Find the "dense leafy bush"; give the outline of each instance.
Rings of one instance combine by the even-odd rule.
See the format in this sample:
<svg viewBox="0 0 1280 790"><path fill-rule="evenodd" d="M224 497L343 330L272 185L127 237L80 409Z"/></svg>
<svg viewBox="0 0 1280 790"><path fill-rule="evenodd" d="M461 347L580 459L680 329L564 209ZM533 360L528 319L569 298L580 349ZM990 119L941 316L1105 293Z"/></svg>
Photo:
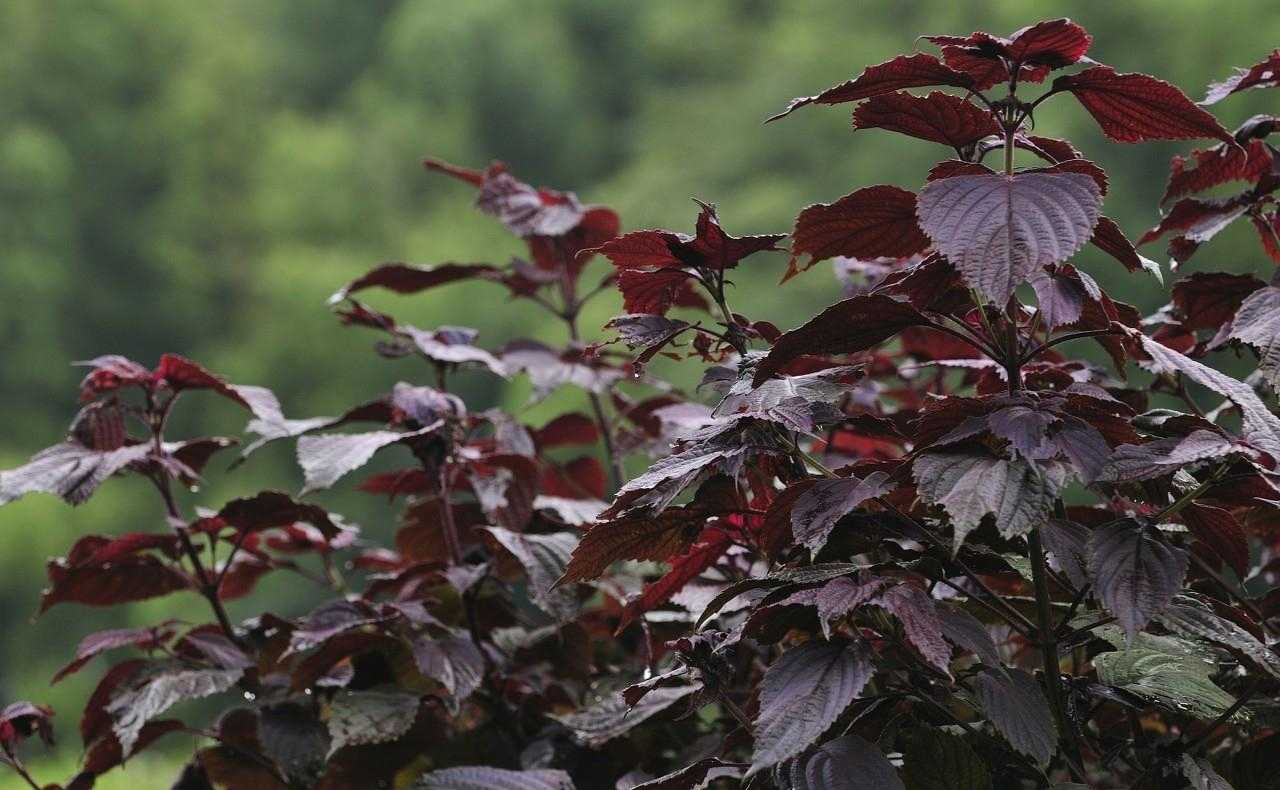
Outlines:
<svg viewBox="0 0 1280 790"><path fill-rule="evenodd" d="M421 359L432 385L405 383L336 417L289 419L268 389L232 384L176 354L149 368L118 355L92 359L68 437L0 478L0 503L44 491L78 505L115 474L153 482L166 527L111 536L83 535L49 569L41 605L113 606L189 590L207 600L211 621L89 633L53 682L114 655L80 720L84 765L64 786L79 789L172 732L203 739L175 788L751 788L1276 787L1278 655L1272 648L1280 420L1266 405L1280 383L1280 288L1249 275L1197 273L1177 279L1168 306L1145 319L1066 261L1092 243L1156 288L1161 273L1101 211L1108 177L1066 141L1037 134L1033 111L1048 98L1070 93L1114 141L1216 139L1214 146L1174 160L1164 201L1176 201L1142 243L1168 235L1175 268L1231 221L1247 218L1280 262L1279 153L1266 141L1277 119L1254 116L1232 133L1170 84L1088 60L1089 34L1068 20L1052 20L1010 35L927 36L942 54L903 55L790 107L855 102L854 129L886 129L951 148L918 192L873 185L797 216L785 279L831 259L850 295L789 333L730 308L732 269L782 248L787 235L731 236L712 205L698 202L693 234L651 229L622 234L614 211L520 182L500 164L479 172L428 159L426 167L474 187L478 206L527 244L527 257L508 264L381 265L340 289L332 302L343 324L376 331L379 355ZM300 496L269 490L188 513L174 496L235 440L169 436L169 413L203 392L251 412L245 457L267 442L294 440L305 483ZM518 340L491 352L465 327L412 327L358 300L370 288L411 295L462 280L483 280L564 321L566 346ZM357 488L404 503L393 548L375 545L304 495L336 484L382 451L413 459L403 470L366 477ZM473 411L448 389L453 375L527 376L538 399L565 385L584 391L583 409L534 428L499 410ZM272 574L319 584L334 596L309 614L232 621L224 607ZM0 711L0 758L36 788L17 748L30 735L52 739L51 710L22 701ZM1203 105L1280 81L1280 52L1210 89ZM580 336L581 306L617 286L625 307L594 343ZM646 370L658 356L707 364L698 393L681 393ZM1242 382L1200 361L1224 349L1257 356L1257 370ZM207 728L172 717L174 705L211 696L227 703ZM1111 370L1061 353L1077 339L1100 344ZM1196 197L1230 182L1246 183L1237 195ZM628 478L626 461L649 456L649 467ZM613 266L602 281L589 265L598 255ZM1027 92L1068 67L1032 100Z"/></svg>

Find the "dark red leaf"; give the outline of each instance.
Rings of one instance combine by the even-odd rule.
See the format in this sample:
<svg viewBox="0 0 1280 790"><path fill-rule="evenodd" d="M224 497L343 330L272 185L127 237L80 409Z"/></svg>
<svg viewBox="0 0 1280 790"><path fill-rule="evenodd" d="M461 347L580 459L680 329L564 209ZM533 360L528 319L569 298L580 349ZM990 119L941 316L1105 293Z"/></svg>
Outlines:
<svg viewBox="0 0 1280 790"><path fill-rule="evenodd" d="M731 536L721 528L707 528L697 542L683 554L670 559L671 569L658 580L646 585L638 597L627 602L617 628L619 632L627 627L634 619L663 604L690 582L714 565L732 544Z"/></svg>
<svg viewBox="0 0 1280 790"><path fill-rule="evenodd" d="M1210 114L1198 107L1175 86L1151 76L1135 73L1121 74L1106 66L1095 66L1079 73L1055 79L1052 90L1071 92L1095 119L1107 137L1120 142L1213 138L1221 140L1231 146L1236 145L1234 137Z"/></svg>
<svg viewBox="0 0 1280 790"><path fill-rule="evenodd" d="M600 438L599 430L595 422L589 417L581 413L575 412L558 416L533 433L539 449L545 449L566 446L595 444Z"/></svg>
<svg viewBox="0 0 1280 790"><path fill-rule="evenodd" d="M89 541L102 540L96 536L87 536L78 540L67 556L78 566L102 566L137 555L142 552L157 549L171 559L177 558L180 544L177 536L173 534L155 533L127 533L101 543Z"/></svg>
<svg viewBox="0 0 1280 790"><path fill-rule="evenodd" d="M1251 222L1258 233L1264 250L1274 262L1280 263L1280 213L1273 212L1269 214L1259 215L1250 215Z"/></svg>
<svg viewBox="0 0 1280 790"><path fill-rule="evenodd" d="M1134 245L1124 234L1115 221L1106 216L1100 216L1090 239L1090 243L1120 262L1130 272L1144 270L1159 276L1161 272L1158 264L1138 254Z"/></svg>
<svg viewBox="0 0 1280 790"><path fill-rule="evenodd" d="M50 707L25 701L10 703L0 710L0 746L5 753L12 754L13 747L23 740L37 734L47 746L55 743L51 719L54 713Z"/></svg>
<svg viewBox="0 0 1280 790"><path fill-rule="evenodd" d="M85 565L69 566L64 559L51 560L46 568L51 585L42 593L39 613L43 613L56 604L70 602L91 606L109 606L160 597L175 591L192 588L194 582L179 569L151 555L126 557L103 565Z"/></svg>
<svg viewBox="0 0 1280 790"><path fill-rule="evenodd" d="M925 140L948 145L957 150L962 149L985 137L1000 133L1000 128L989 111L959 97L934 91L924 98L905 93L889 93L872 97L858 106L853 112L853 129L858 130L872 128L880 128Z"/></svg>
<svg viewBox="0 0 1280 790"><path fill-rule="evenodd" d="M485 179L485 172L453 165L436 159L428 158L423 160L424 167L429 171L439 172L479 188Z"/></svg>
<svg viewBox="0 0 1280 790"><path fill-rule="evenodd" d="M828 89L815 96L795 98L789 103L785 110L766 120L771 121L782 118L799 108L814 103L831 105L859 100L908 88L941 85L959 87L969 87L973 82L968 76L945 65L934 56L923 52L911 55L903 55L886 62L866 68L859 77Z"/></svg>
<svg viewBox="0 0 1280 790"><path fill-rule="evenodd" d="M691 283L692 274L678 268L666 268L650 271L635 269L624 269L618 273L616 282L623 296L625 310L629 313L664 315L678 300L680 296Z"/></svg>
<svg viewBox="0 0 1280 790"><path fill-rule="evenodd" d="M1191 257L1199 245L1211 239L1246 212L1249 206L1246 200L1239 197L1218 199L1185 198L1178 201L1156 226L1147 231L1138 241L1139 246L1149 243L1166 234L1172 234L1174 238L1170 245L1170 254L1179 262L1184 262Z"/></svg>
<svg viewBox="0 0 1280 790"><path fill-rule="evenodd" d="M792 256L785 280L823 260L837 256L863 259L908 257L924 251L929 245L929 240L919 228L916 218L916 196L911 192L892 186L883 185L861 189L830 204L815 204L803 209L797 217L793 233ZM808 254L809 260L802 269L797 267L797 259Z"/></svg>
<svg viewBox="0 0 1280 790"><path fill-rule="evenodd" d="M74 364L92 368L81 382L81 400L87 402L106 392L126 386L147 386L151 380L151 372L140 364L120 355L107 355Z"/></svg>
<svg viewBox="0 0 1280 790"><path fill-rule="evenodd" d="M328 538L336 537L343 530L331 517L327 511L318 506L294 501L289 495L278 491L264 491L252 497L237 499L226 504L217 514L228 525L239 531L252 532L278 527L283 527L302 522L312 525Z"/></svg>
<svg viewBox="0 0 1280 790"><path fill-rule="evenodd" d="M400 294L413 294L452 282L471 279L497 280L501 274L500 268L487 264L470 264L448 263L427 266L395 262L380 265L359 278L350 282L330 297L330 302L335 304L364 289L375 287L384 288Z"/></svg>
<svg viewBox="0 0 1280 790"><path fill-rule="evenodd" d="M1223 143L1210 148L1191 152L1191 160L1177 154L1171 161L1169 181L1160 200L1162 204L1170 200L1206 190L1233 181L1239 180L1255 183L1272 168L1272 156L1266 144L1261 140L1251 140L1243 147ZM1187 168L1192 159L1195 164Z"/></svg>
<svg viewBox="0 0 1280 790"><path fill-rule="evenodd" d="M882 295L860 295L833 305L803 325L782 335L767 355L756 367L753 382L758 386L799 357L809 354L848 354L866 350L892 337L907 327L929 325L929 319L909 304Z"/></svg>
<svg viewBox="0 0 1280 790"><path fill-rule="evenodd" d="M688 303L688 295L681 293L690 287L688 270L722 270L735 267L744 258L761 251L777 251L782 235L735 237L726 233L721 226L714 206L698 201L701 208L696 225L696 235L692 236L659 230L648 230L629 233L583 252L601 253L619 269L617 283L624 296L626 312L663 314L672 304Z"/></svg>
<svg viewBox="0 0 1280 790"><path fill-rule="evenodd" d="M997 38L988 34L977 32L966 38L947 36L929 36L925 38L940 46L943 59L946 65L970 77L973 90L984 91L998 84L1008 82L1011 76L1005 60L1000 56L1003 46ZM1044 78L1041 72L1038 79L1032 80L1038 82Z"/></svg>
<svg viewBox="0 0 1280 790"><path fill-rule="evenodd" d="M925 36L927 40L941 47L944 59L948 65L973 77L975 90L983 90L1010 79L1010 69L1015 70L1019 81L1037 83L1042 81L1050 70L1064 67L1078 62L1088 50L1092 37L1082 28L1067 18L1040 22L1015 32L1008 38L1001 38L982 32L976 32L966 37L948 36Z"/></svg>
<svg viewBox="0 0 1280 790"><path fill-rule="evenodd" d="M1083 158L1081 153L1069 142L1064 140L1034 135L1021 135L1015 136L1015 146L1029 150L1048 161L1055 164L1069 160Z"/></svg>
<svg viewBox="0 0 1280 790"><path fill-rule="evenodd" d="M191 360L172 354L164 354L152 374L155 385L169 388L175 392L192 389L209 389L239 404L251 412L256 418L264 420L283 420L279 403L271 392L261 387L229 384Z"/></svg>
<svg viewBox="0 0 1280 790"><path fill-rule="evenodd" d="M562 466L551 466L544 470L539 486L541 492L547 496L571 499L590 499L599 500L604 497L607 485L606 473L598 458L583 455Z"/></svg>
<svg viewBox="0 0 1280 790"><path fill-rule="evenodd" d="M51 679L50 684L55 684L67 676L75 673L97 656L107 651L123 647L135 647L146 650L151 650L168 641L174 635L173 620L160 625L151 627L118 629L103 631L88 635L80 641L72 661L60 669Z"/></svg>
<svg viewBox="0 0 1280 790"><path fill-rule="evenodd" d="M1249 89L1273 87L1280 83L1280 48L1270 54L1265 60L1246 69L1236 69L1235 74L1220 82L1210 84L1202 104L1209 105L1216 103L1232 94Z"/></svg>
<svg viewBox="0 0 1280 790"><path fill-rule="evenodd" d="M112 735L108 734L97 739L88 745L83 762L83 771L94 776L103 774L122 764L124 759L119 741ZM137 740L133 747L134 754L144 750L161 737L170 733L186 730L186 726L179 720L158 720L148 722L138 734Z"/></svg>
<svg viewBox="0 0 1280 790"><path fill-rule="evenodd" d="M628 233L611 240L592 250L605 256L619 269L644 269L674 267L682 266L682 261L673 253L673 249L690 238L686 236L665 230L642 230Z"/></svg>
<svg viewBox="0 0 1280 790"><path fill-rule="evenodd" d="M1047 66L1054 69L1064 67L1080 61L1088 51L1092 38L1082 27L1066 18L1042 21L1011 34L1006 50L1008 58L1025 66ZM1028 76L1024 73L1019 75L1020 80L1026 80Z"/></svg>
<svg viewBox="0 0 1280 790"><path fill-rule="evenodd" d="M666 560L687 550L701 533L705 518L699 513L676 506L655 515L625 517L597 523L591 527L574 550L571 559L557 585L578 581L587 581L601 576L613 562L625 559L646 560Z"/></svg>
<svg viewBox="0 0 1280 790"><path fill-rule="evenodd" d="M1266 284L1251 275L1240 275L1221 272L1196 272L1180 279L1172 288L1172 303L1180 311L1182 325L1191 330L1216 330L1232 320L1244 299Z"/></svg>
<svg viewBox="0 0 1280 790"><path fill-rule="evenodd" d="M1192 535L1209 549L1211 555L1217 557L1235 572L1242 579L1247 577L1249 566L1249 546L1247 536L1236 518L1228 510L1199 503L1192 503L1182 510L1182 517Z"/></svg>

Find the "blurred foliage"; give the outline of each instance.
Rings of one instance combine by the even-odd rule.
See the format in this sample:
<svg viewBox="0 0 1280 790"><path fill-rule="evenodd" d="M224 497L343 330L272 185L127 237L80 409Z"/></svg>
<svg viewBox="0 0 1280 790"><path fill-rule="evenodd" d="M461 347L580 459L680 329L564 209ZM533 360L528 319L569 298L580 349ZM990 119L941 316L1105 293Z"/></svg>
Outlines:
<svg viewBox="0 0 1280 790"><path fill-rule="evenodd" d="M1207 3L1197 0L1056 3L1040 2L657 0L641 2L474 0L216 0L212 2L3 0L0 4L0 275L7 298L0 320L1 466L11 467L59 437L75 409L76 359L117 352L150 364L167 349L190 356L237 382L270 385L295 417L331 413L423 371L370 354L371 338L342 330L325 308L326 295L379 260L501 262L519 250L497 224L471 210L471 190L423 172L418 163L426 153L473 167L501 157L523 178L617 207L627 227L690 228L695 214L690 196L716 201L731 232L786 231L799 208L881 181L916 188L941 152L928 144L874 131L850 134L847 109L811 108L775 125L759 123L793 96L814 93L913 46L917 33L1008 32L1039 19L1071 14L1095 35L1091 56L1122 69L1152 72L1200 98L1204 85L1280 46L1280 18L1270 0ZM164 527L154 502L137 484L115 483L77 512L47 498L27 499L0 512L0 701L25 696L57 706L62 766L74 759L78 708L99 673L91 670L49 690L46 681L90 625L84 611L62 606L32 624L44 557L62 553L77 534ZM1040 133L1070 137L1112 174L1106 210L1132 236L1154 222L1169 157L1184 145L1102 146L1095 125L1065 99L1045 104L1036 120ZM521 334L558 340L555 328L525 306L509 307L501 293L478 283L379 305L422 327L450 323L476 326L492 345ZM764 256L739 273L733 298L738 311L788 328L840 295L825 266L776 289L785 260ZM195 500L209 506L267 485L299 487L288 449L279 446L229 476L216 469ZM1114 295L1148 310L1164 303L1167 290L1089 251L1081 261ZM1193 268L1267 270L1245 223L1195 259ZM192 396L177 430L239 433L245 417L223 403ZM519 408L528 392L471 374L459 383L469 401ZM379 537L391 533L382 504L336 493L329 502ZM1215 108L1229 128L1256 112L1275 109L1274 94L1252 91ZM135 609L138 622L160 613L201 617L194 596ZM305 609L307 590L265 588L258 591L290 616ZM600 325L619 307L614 297L597 300L585 323Z"/></svg>

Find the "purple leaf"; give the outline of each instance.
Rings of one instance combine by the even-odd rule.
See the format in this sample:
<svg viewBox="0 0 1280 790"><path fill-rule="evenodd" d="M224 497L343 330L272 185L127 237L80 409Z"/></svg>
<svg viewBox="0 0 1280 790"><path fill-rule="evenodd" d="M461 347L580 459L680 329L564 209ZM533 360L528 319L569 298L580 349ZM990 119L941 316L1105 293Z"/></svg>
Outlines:
<svg viewBox="0 0 1280 790"><path fill-rule="evenodd" d="M904 757L903 773L906 784L914 790L992 790L990 771L964 737L933 728L920 728L911 735Z"/></svg>
<svg viewBox="0 0 1280 790"><path fill-rule="evenodd" d="M1037 680L1029 674L1017 668L993 668L979 674L976 681L977 693L983 712L1016 751L1032 757L1041 765L1046 765L1056 750L1057 732L1052 712L1047 699Z"/></svg>
<svg viewBox="0 0 1280 790"><path fill-rule="evenodd" d="M172 626L175 621L169 621L158 626L107 630L88 635L81 640L76 650L73 660L58 671L50 681L50 685L55 684L68 675L76 673L95 657L110 650L131 646L143 649L155 649L173 636L175 632Z"/></svg>
<svg viewBox="0 0 1280 790"><path fill-rule="evenodd" d="M330 487L348 473L363 466L382 448L434 432L444 423L438 422L416 431L407 432L379 431L357 434L329 434L299 437L297 444L297 459L304 472L305 485L303 494Z"/></svg>
<svg viewBox="0 0 1280 790"><path fill-rule="evenodd" d="M660 713L701 688L701 686L666 686L653 689L643 696L634 707L628 706L620 694L614 694L576 712L569 714L551 716L573 730L576 740L589 747L595 748L627 733L648 719Z"/></svg>
<svg viewBox="0 0 1280 790"><path fill-rule="evenodd" d="M953 644L974 654L985 664L991 667L998 667L1002 665L996 645L986 626L975 617L962 609L938 604L935 609L941 628L942 635Z"/></svg>
<svg viewBox="0 0 1280 790"><path fill-rule="evenodd" d="M728 763L716 758L704 758L690 765L659 777L630 787L630 790L701 790L710 786L715 780L723 778L730 779L740 778L746 766L744 764Z"/></svg>
<svg viewBox="0 0 1280 790"><path fill-rule="evenodd" d="M1089 569L1096 593L1102 602L1116 617L1130 642L1147 623L1166 608L1181 589L1188 566L1188 556L1185 551L1169 544L1157 529L1140 526L1135 520L1123 519L1094 529L1089 545Z"/></svg>
<svg viewBox="0 0 1280 790"><path fill-rule="evenodd" d="M1181 373L1197 383L1214 391L1231 401L1240 410L1244 439L1252 446L1269 454L1275 459L1280 459L1280 418L1271 412L1250 386L1202 364L1141 334L1136 334L1146 352L1151 358L1150 366L1154 372L1169 374Z"/></svg>
<svg viewBox="0 0 1280 790"><path fill-rule="evenodd" d="M330 701L327 725L330 736L329 758L341 748L387 742L397 740L409 731L417 717L420 701L416 694L399 691L342 691Z"/></svg>
<svg viewBox="0 0 1280 790"><path fill-rule="evenodd" d="M923 589L909 583L900 583L883 592L871 600L869 604L881 607L893 614L901 623L907 640L933 666L944 674L950 675L949 668L951 651L943 636L943 627L937 613L936 604Z"/></svg>
<svg viewBox="0 0 1280 790"><path fill-rule="evenodd" d="M455 364L472 363L481 365L496 375L504 377L508 374L502 362L487 351L471 344L478 333L474 330L457 327L441 327L432 331L423 330L409 325L400 325L397 330L410 338L418 351L428 358L437 362Z"/></svg>
<svg viewBox="0 0 1280 790"><path fill-rule="evenodd" d="M925 186L918 199L918 213L923 230L963 275L966 281L999 306L1003 306L1018 285L1029 280L1039 269L1068 259L1088 242L1100 215L1101 189L1090 175L1050 168L1011 175L991 174L964 175L934 181Z"/></svg>
<svg viewBox="0 0 1280 790"><path fill-rule="evenodd" d="M834 480L820 480L807 489L797 500L792 511L792 531L795 538L815 553L824 546L832 530L840 519L867 501L890 492L893 486L888 483L888 475L883 472L873 472L863 480L853 477Z"/></svg>
<svg viewBox="0 0 1280 790"><path fill-rule="evenodd" d="M853 700L857 698L875 671L869 648L861 642L841 644L818 642L808 642L787 651L768 668L760 687L760 709L755 721L755 746L748 777L804 751L834 723Z"/></svg>
<svg viewBox="0 0 1280 790"><path fill-rule="evenodd" d="M233 687L243 674L243 670L203 669L192 669L179 664L162 663L148 666L145 670L131 678L127 685L115 691L105 709L112 721L113 730L120 743L122 754L126 757L132 752L144 725L176 704L224 692Z"/></svg>
<svg viewBox="0 0 1280 790"><path fill-rule="evenodd" d="M532 597L539 607L561 622L567 622L575 618L580 607L574 588L553 588L556 582L563 574L578 540L574 534L565 532L546 534L527 534L514 532L500 527L485 527L486 531L500 544L518 560L528 576Z"/></svg>
<svg viewBox="0 0 1280 790"><path fill-rule="evenodd" d="M904 786L894 766L876 745L854 734L848 734L827 742L821 746L791 761L782 771L784 786L792 790L826 790L843 786L855 778L859 790L904 790Z"/></svg>
<svg viewBox="0 0 1280 790"><path fill-rule="evenodd" d="M1274 392L1280 390L1280 288L1271 286L1256 291L1247 297L1240 306L1231 324L1230 337L1254 347L1259 355L1259 369Z"/></svg>
<svg viewBox="0 0 1280 790"><path fill-rule="evenodd" d="M527 375L534 389L534 400L541 400L561 386L570 385L595 393L603 393L625 376L624 371L607 363L600 359L586 356L580 349L558 351L544 344L529 339L510 343L501 350L499 357L508 373L522 372Z"/></svg>
<svg viewBox="0 0 1280 790"><path fill-rule="evenodd" d="M889 580L860 574L856 576L843 576L833 579L816 591L814 601L821 626L826 637L830 638L829 620L847 615L872 599L891 583Z"/></svg>
<svg viewBox="0 0 1280 790"><path fill-rule="evenodd" d="M435 639L423 636L413 642L412 651L416 665L422 674L440 683L451 696L455 704L460 703L469 697L480 685L484 676L484 657L468 635L455 635Z"/></svg>
<svg viewBox="0 0 1280 790"><path fill-rule="evenodd" d="M950 517L954 529L956 549L962 544L966 535L979 525L984 516L993 515L1000 534L1010 537L1024 534L1050 518L1060 485L1051 467L1040 468L1021 461L983 455L924 453L915 459L913 471L920 494L928 502L942 506Z"/></svg>
<svg viewBox="0 0 1280 790"><path fill-rule="evenodd" d="M1220 82L1210 84L1206 95L1201 104L1210 105L1220 101L1230 95L1244 90L1273 87L1280 82L1280 49L1276 49L1265 59L1247 69L1236 68L1233 75Z"/></svg>
<svg viewBox="0 0 1280 790"><path fill-rule="evenodd" d="M23 466L0 473L0 505L8 504L29 493L39 492L55 494L74 506L87 501L101 483L130 464L145 459L152 448L147 444L130 445L107 451L94 450L75 441L69 440L40 451Z"/></svg>
<svg viewBox="0 0 1280 790"><path fill-rule="evenodd" d="M417 790L575 790L573 782L567 773L557 770L530 770L516 771L483 766L459 766L430 772L418 778L412 786Z"/></svg>
<svg viewBox="0 0 1280 790"><path fill-rule="evenodd" d="M1158 439L1139 445L1126 444L1116 448L1097 476L1098 481L1118 483L1141 481L1175 473L1183 469L1191 470L1206 461L1224 458L1232 454L1254 455L1249 448L1217 432L1203 429L1195 431L1184 437L1171 437Z"/></svg>
<svg viewBox="0 0 1280 790"><path fill-rule="evenodd" d="M1045 547L1050 553L1054 566L1063 573L1077 590L1082 589L1089 583L1088 572L1088 545L1091 533L1087 528L1079 524L1062 519L1051 519L1042 526L1040 534Z"/></svg>

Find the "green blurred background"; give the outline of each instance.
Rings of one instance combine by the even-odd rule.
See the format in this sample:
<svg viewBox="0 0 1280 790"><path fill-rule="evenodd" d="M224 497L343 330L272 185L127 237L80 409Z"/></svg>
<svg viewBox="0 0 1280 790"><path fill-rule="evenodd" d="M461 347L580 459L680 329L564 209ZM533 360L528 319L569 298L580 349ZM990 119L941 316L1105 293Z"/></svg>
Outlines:
<svg viewBox="0 0 1280 790"><path fill-rule="evenodd" d="M1153 72L1199 98L1206 84L1280 46L1280 18L1273 1L1138 0L1076 3L910 1L604 0L0 0L0 278L6 299L0 315L0 468L12 467L59 438L76 408L77 359L118 352L150 365L165 350L191 356L236 382L271 386L294 417L336 412L403 379L427 383L423 370L370 354L371 337L340 328L324 304L331 291L381 260L503 262L522 250L496 223L471 209L472 190L420 169L427 154L475 167L502 158L523 178L617 207L626 227L691 227L694 196L718 202L724 224L734 233L786 231L799 208L881 181L916 188L943 149L876 131L850 134L847 108L809 108L776 125L759 123L793 96L814 93L913 46L919 33L1010 32L1041 18L1072 15L1095 35L1091 56L1121 69ZM49 497L32 497L0 510L0 702L24 697L56 706L63 745L30 761L42 781L65 780L77 760L79 707L106 664L102 660L51 690L47 681L84 633L173 615L204 619L197 601L179 597L108 614L61 605L33 623L45 557L61 554L78 534L164 528L157 505L140 483L113 480L92 502L74 511ZM1132 237L1154 222L1169 157L1187 145L1110 145L1068 97L1044 105L1037 119L1039 133L1070 138L1112 174L1106 209ZM451 323L476 326L491 346L522 334L558 341L558 327L490 286L466 285L408 300L371 300L420 327ZM840 296L831 271L823 266L778 289L784 256L757 256L739 272L733 302L740 311L788 328ZM210 506L268 485L299 488L289 448L280 445L229 475L215 462L206 488L188 501ZM1114 295L1150 310L1166 301L1166 289L1088 250L1080 260ZM1198 256L1192 268L1268 270L1243 223ZM245 416L226 402L197 395L187 397L175 431L240 432ZM252 599L232 605L233 617L273 607L284 616L304 612L312 593L284 577L267 580ZM386 505L339 492L323 498L381 539L391 535L395 518ZM528 391L470 373L459 384L476 406L525 407ZM166 786L175 755L141 758L99 786ZM1276 106L1273 95L1253 91L1216 107L1226 126ZM523 415L534 423L579 401L565 393ZM599 326L620 307L614 295L596 302L585 326Z"/></svg>

